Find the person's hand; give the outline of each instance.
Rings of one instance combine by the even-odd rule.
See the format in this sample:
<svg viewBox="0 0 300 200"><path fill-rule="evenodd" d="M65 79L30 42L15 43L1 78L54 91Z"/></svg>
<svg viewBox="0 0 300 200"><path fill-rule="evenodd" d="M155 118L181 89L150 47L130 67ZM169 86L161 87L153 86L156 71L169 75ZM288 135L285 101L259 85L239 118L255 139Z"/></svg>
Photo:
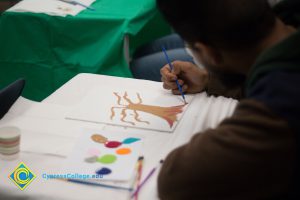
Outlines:
<svg viewBox="0 0 300 200"><path fill-rule="evenodd" d="M173 71L171 71L169 65L165 65L161 70L162 80L164 89L171 90L172 90L173 94L180 94L176 82L177 78L179 83L182 87L182 89L184 93L198 93L204 91L207 85L208 81L208 72L204 69L202 69L190 62L174 61L176 62L172 62L173 67L174 67Z"/></svg>

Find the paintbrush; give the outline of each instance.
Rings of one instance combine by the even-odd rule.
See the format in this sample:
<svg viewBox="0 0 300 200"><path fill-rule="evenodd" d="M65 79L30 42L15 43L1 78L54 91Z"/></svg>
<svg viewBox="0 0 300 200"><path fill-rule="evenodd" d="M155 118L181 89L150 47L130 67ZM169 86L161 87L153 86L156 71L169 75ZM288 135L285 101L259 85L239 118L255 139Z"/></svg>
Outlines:
<svg viewBox="0 0 300 200"><path fill-rule="evenodd" d="M138 171L137 182L136 186L137 184L137 189L139 187L142 174L142 170L144 157L142 155L140 158L139 156L138 163L139 163L138 166ZM135 196L135 200L138 200L138 191Z"/></svg>
<svg viewBox="0 0 300 200"><path fill-rule="evenodd" d="M119 186L110 185L102 183L90 182L77 179L56 179L59 180L73 183L86 185L97 186L105 188L120 190L131 191L134 189L130 188Z"/></svg>
<svg viewBox="0 0 300 200"><path fill-rule="evenodd" d="M133 193L131 196L131 198L135 197L139 192L140 190L143 186L151 177L158 168L163 162L163 160L160 160L159 165L153 168L141 183Z"/></svg>
<svg viewBox="0 0 300 200"><path fill-rule="evenodd" d="M164 53L169 66L171 71L173 71L174 68L170 60L166 50L163 46L162 49ZM178 81L178 79L175 80L175 81L177 85L178 89L180 93L183 98L185 104L187 104L184 93L182 90L182 88Z"/></svg>

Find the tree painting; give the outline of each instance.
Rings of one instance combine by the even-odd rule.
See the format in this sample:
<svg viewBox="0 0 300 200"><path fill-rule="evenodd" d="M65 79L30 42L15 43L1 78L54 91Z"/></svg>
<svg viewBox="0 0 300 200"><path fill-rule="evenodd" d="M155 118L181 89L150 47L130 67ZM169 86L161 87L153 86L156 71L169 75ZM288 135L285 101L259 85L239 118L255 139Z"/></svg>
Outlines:
<svg viewBox="0 0 300 200"><path fill-rule="evenodd" d="M148 113L166 120L170 127L171 128L172 128L175 121L177 121L177 115L183 112L183 109L185 105L181 105L169 107L165 107L149 105L143 104L143 101L139 93L137 93L137 97L138 101L137 103L132 102L128 95L126 91L122 97L116 92L113 92L117 99L117 102L118 106L115 106L111 107L111 114L110 119L113 120L115 116L116 118L115 109L121 109L121 116L120 120L125 123L131 124L132 125L136 125L137 122L141 123L150 124L150 122L142 120L139 115L139 112L143 112ZM133 111L134 115L134 121L130 121L126 120L127 114L126 112L130 110ZM126 105L121 103L122 98L127 103Z"/></svg>

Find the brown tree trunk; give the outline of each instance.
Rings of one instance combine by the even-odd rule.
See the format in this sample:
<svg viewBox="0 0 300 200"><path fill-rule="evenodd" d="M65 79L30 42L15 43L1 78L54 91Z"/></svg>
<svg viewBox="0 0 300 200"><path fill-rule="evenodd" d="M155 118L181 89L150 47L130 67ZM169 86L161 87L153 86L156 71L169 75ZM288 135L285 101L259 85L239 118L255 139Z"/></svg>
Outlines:
<svg viewBox="0 0 300 200"><path fill-rule="evenodd" d="M170 128L172 127L175 121L177 121L177 115L181 113L182 113L184 105L175 106L171 107L165 107L148 105L140 104L129 104L127 107L127 109L144 112L154 115L163 119L167 121L170 126Z"/></svg>

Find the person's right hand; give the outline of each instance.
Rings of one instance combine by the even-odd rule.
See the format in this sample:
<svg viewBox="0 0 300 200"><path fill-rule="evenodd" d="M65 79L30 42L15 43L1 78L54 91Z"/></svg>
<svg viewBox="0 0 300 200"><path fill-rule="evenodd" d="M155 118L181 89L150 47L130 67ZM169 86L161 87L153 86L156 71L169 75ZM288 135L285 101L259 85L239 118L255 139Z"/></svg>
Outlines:
<svg viewBox="0 0 300 200"><path fill-rule="evenodd" d="M162 80L164 89L171 90L172 90L173 94L180 94L176 82L177 78L179 83L182 87L182 89L184 93L198 93L204 91L207 86L208 80L208 72L204 69L202 69L190 62L177 61L173 61L172 64L174 68L171 72L169 65L165 65L161 70Z"/></svg>

